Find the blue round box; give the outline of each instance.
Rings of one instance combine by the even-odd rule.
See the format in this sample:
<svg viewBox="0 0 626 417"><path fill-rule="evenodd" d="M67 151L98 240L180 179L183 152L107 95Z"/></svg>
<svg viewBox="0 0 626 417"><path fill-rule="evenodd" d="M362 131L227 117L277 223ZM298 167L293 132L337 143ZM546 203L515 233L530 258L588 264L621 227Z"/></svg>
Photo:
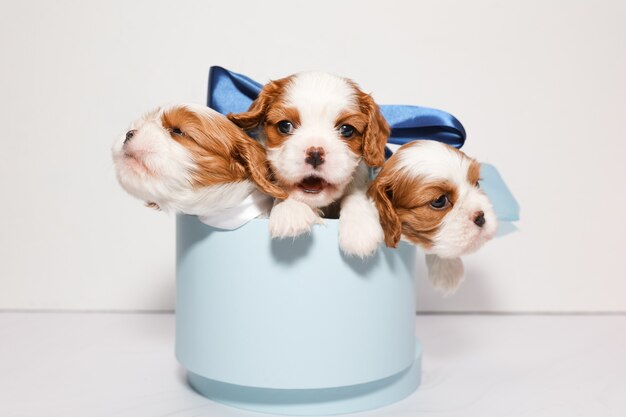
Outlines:
<svg viewBox="0 0 626 417"><path fill-rule="evenodd" d="M194 216L178 215L177 223L176 357L188 373L189 383L204 396L235 407L276 414L307 415L340 414L372 409L395 402L411 394L419 386L421 371L421 349L415 338L415 248L402 243L397 249L382 248L372 257L365 260L343 256L338 247L338 220L327 219L324 226L316 226L311 234L297 239L274 240L270 238L267 219L256 219L233 232L216 229L202 223Z"/></svg>

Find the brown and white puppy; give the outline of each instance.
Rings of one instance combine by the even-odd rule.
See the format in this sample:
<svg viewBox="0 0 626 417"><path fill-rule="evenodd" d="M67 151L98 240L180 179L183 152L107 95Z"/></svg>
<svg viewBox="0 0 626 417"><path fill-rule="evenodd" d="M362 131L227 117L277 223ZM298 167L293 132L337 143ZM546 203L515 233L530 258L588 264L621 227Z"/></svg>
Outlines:
<svg viewBox="0 0 626 417"><path fill-rule="evenodd" d="M213 217L217 216L220 223L235 228L242 224L234 224L243 216L249 216L251 212L269 210L272 203L272 197L285 198L285 192L272 183L264 149L224 116L207 107L196 105L174 105L151 112L131 124L129 131L114 143L112 151L117 177L123 188L132 195L144 201L151 207L200 216L202 220L210 224Z"/></svg>
<svg viewBox="0 0 626 417"><path fill-rule="evenodd" d="M385 242L388 247L396 247L400 239L419 246L425 251L431 280L436 287L446 293L453 292L464 278L463 266L460 256L476 251L487 241L494 237L497 226L496 217L491 204L486 195L479 188L480 167L477 162L451 146L430 140L422 140L406 144L399 148L387 162L371 186L368 193L376 205L385 234Z"/></svg>
<svg viewBox="0 0 626 417"><path fill-rule="evenodd" d="M308 232L313 224L322 222L319 211L328 211L329 206L339 203L339 244L345 253L362 257L372 254L382 241L383 235L376 210L366 196L369 180L368 166L379 167L384 163L384 146L391 130L371 96L361 91L355 83L347 79L321 72L305 72L267 83L247 112L228 115L229 119L244 129L257 132L260 140L265 144L269 161L278 185L288 193L288 199L276 203L270 215L270 232L273 237L292 237Z"/></svg>

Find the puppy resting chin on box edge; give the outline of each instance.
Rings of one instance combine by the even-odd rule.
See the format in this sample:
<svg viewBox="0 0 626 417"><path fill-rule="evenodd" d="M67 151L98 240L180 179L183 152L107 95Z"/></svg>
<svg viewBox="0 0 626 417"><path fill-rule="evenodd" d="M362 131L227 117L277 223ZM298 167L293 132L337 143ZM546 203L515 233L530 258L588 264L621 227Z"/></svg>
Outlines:
<svg viewBox="0 0 626 417"><path fill-rule="evenodd" d="M422 140L406 144L399 148L390 159L386 161L381 171L368 190L368 194L378 209L385 236L385 242L388 247L396 247L401 239L412 244L420 246L425 252L430 279L435 287L446 294L453 293L464 279L464 271L461 256L474 252L495 235L497 227L497 220L490 201L478 185L480 170L479 164L457 149L436 141Z"/></svg>

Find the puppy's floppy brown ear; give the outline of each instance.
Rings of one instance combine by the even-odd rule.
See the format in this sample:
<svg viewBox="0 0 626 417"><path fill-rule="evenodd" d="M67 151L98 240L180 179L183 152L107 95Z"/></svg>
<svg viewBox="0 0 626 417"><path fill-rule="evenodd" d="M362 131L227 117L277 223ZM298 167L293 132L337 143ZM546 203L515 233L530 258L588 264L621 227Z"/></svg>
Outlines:
<svg viewBox="0 0 626 417"><path fill-rule="evenodd" d="M379 106L374 101L370 95L362 93L359 98L361 109L368 117L368 122L363 135L363 157L367 165L374 167L379 167L383 165L385 161L385 147L391 131L389 126L382 114Z"/></svg>
<svg viewBox="0 0 626 417"><path fill-rule="evenodd" d="M380 222L384 232L384 239L387 247L396 248L401 236L401 222L393 206L391 199L393 198L392 191L388 184L387 178L382 171L371 185L368 191L368 195L373 201L378 211Z"/></svg>
<svg viewBox="0 0 626 417"><path fill-rule="evenodd" d="M254 140L248 137L245 133L241 132L235 143L234 156L235 160L243 167L249 177L257 186L262 191L269 196L280 199L286 199L288 195L284 190L271 181L272 174L266 156L265 148L260 144Z"/></svg>
<svg viewBox="0 0 626 417"><path fill-rule="evenodd" d="M244 130L252 130L260 126L263 122L266 114L269 107L280 94L286 82L286 78L281 80L271 81L263 87L257 98L252 103L247 111L242 113L230 113L226 116L229 120Z"/></svg>

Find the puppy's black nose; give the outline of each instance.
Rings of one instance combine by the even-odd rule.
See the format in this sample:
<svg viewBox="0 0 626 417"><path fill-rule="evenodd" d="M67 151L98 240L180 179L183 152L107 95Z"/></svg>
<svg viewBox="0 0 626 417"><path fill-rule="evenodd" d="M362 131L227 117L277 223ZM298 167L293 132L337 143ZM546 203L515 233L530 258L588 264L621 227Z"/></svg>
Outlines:
<svg viewBox="0 0 626 417"><path fill-rule="evenodd" d="M123 143L125 144L133 138L135 131L133 130L131 130L126 133L125 139Z"/></svg>
<svg viewBox="0 0 626 417"><path fill-rule="evenodd" d="M473 221L477 226L482 227L485 223L486 221L484 217L484 212L482 211L480 211L476 213Z"/></svg>
<svg viewBox="0 0 626 417"><path fill-rule="evenodd" d="M312 147L307 149L306 154L305 162L311 165L315 168L320 165L324 163L324 159L325 153L324 149L320 147Z"/></svg>

